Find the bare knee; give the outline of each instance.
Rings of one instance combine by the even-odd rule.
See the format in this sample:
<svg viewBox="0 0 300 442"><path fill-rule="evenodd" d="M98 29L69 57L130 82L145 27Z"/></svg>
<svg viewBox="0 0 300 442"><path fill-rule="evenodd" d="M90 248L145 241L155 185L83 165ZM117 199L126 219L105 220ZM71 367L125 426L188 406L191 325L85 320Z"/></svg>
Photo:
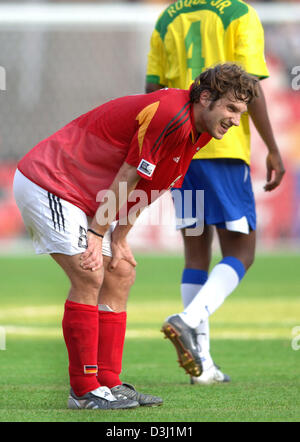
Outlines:
<svg viewBox="0 0 300 442"><path fill-rule="evenodd" d="M99 298L99 303L108 305L112 309L117 312L126 310L127 302L130 290L135 280L135 271L134 267L130 264L123 260L122 260L117 267L112 273L105 268L103 285L102 285Z"/></svg>
<svg viewBox="0 0 300 442"><path fill-rule="evenodd" d="M121 261L117 267L114 271L115 272L109 272L112 277L118 280L122 283L127 285L130 287L132 286L135 280L135 277L136 273L135 269L132 265L127 262L123 260L124 261Z"/></svg>
<svg viewBox="0 0 300 442"><path fill-rule="evenodd" d="M98 297L103 280L103 269L93 272L89 270L83 270L79 263L80 255L71 256L60 254L51 254L52 258L59 264L69 279L71 286L68 298L68 300L75 302L92 305L97 305Z"/></svg>
<svg viewBox="0 0 300 442"><path fill-rule="evenodd" d="M117 296L122 297L127 299L130 290L135 281L135 277L136 273L134 267L125 261L121 261L118 266L113 272L105 271L104 282L104 286L112 292L112 296Z"/></svg>
<svg viewBox="0 0 300 442"><path fill-rule="evenodd" d="M246 253L239 259L242 261L246 271L247 270L250 268L254 261L255 257L255 252L253 251L248 251L248 253Z"/></svg>
<svg viewBox="0 0 300 442"><path fill-rule="evenodd" d="M93 272L85 270L87 271L78 272L80 273L76 277L71 280L71 287L68 299L76 302L93 305L97 305L98 301L99 293L102 285L103 279L103 272L101 271Z"/></svg>
<svg viewBox="0 0 300 442"><path fill-rule="evenodd" d="M238 232L234 232L223 229L217 229L220 241L222 252L223 257L228 256L233 256L240 260L243 264L247 271L253 263L255 258L255 254L256 236L255 231L251 231L249 234L245 234Z"/></svg>
<svg viewBox="0 0 300 442"><path fill-rule="evenodd" d="M103 280L102 271L93 272L89 270L82 270L84 271L79 271L75 278L74 276L71 281L71 286L73 289L85 291L90 292L94 292L99 293Z"/></svg>

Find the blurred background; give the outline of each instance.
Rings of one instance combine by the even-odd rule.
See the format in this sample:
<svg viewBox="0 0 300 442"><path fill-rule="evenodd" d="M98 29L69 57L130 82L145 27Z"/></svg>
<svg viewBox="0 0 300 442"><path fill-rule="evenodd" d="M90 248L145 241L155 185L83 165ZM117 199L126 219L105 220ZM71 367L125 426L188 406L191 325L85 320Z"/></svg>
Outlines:
<svg viewBox="0 0 300 442"><path fill-rule="evenodd" d="M38 142L81 114L115 97L144 92L146 65L150 36L159 13L171 2L154 0L111 1L40 1L0 2L0 95L0 251L13 253L33 250L12 195L12 181L17 161ZM276 137L283 156L287 172L281 187L270 193L264 193L266 148L253 128L252 133L252 175L257 204L258 222L258 249L269 251L300 251L300 2L252 1L262 21L265 31L265 53L271 76L262 83L268 102L270 116ZM171 216L166 216L160 226L150 225L141 219L131 234L130 240L134 250L182 253L181 237L174 229L172 206L166 194L164 210ZM149 210L158 210L156 206Z"/></svg>

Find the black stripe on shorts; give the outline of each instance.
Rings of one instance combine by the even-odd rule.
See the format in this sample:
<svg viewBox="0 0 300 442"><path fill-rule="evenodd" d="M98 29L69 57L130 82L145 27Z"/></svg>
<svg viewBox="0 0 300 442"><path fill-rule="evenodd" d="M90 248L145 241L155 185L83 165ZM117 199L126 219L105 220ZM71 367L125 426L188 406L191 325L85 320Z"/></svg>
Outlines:
<svg viewBox="0 0 300 442"><path fill-rule="evenodd" d="M60 198L48 192L49 207L51 211L52 219L55 231L56 230L61 230L61 227L65 232L65 221L62 208L62 205L60 201Z"/></svg>

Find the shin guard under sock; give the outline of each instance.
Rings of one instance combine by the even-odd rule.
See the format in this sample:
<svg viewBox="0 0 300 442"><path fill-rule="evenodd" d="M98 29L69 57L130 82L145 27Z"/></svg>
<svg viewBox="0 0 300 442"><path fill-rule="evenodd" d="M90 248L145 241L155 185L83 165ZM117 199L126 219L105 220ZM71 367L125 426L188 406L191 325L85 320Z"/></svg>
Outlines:
<svg viewBox="0 0 300 442"><path fill-rule="evenodd" d="M98 380L100 384L111 388L122 383L119 378L122 368L122 361L126 327L126 322L127 316L125 311L119 313L99 310L99 330L98 353Z"/></svg>
<svg viewBox="0 0 300 442"><path fill-rule="evenodd" d="M62 324L64 337L69 356L69 366L70 384L77 396L81 396L99 387L99 383L97 379L97 364L98 342L98 307L95 306L77 303L67 300L65 304L65 310Z"/></svg>

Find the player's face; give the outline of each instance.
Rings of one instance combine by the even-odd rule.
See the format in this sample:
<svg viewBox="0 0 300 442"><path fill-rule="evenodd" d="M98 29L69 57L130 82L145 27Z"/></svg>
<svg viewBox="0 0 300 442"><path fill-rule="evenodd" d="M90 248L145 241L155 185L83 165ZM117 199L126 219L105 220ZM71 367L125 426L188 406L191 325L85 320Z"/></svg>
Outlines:
<svg viewBox="0 0 300 442"><path fill-rule="evenodd" d="M213 137L217 139L222 139L225 134L226 134L230 127L234 126L238 126L240 123L241 116L247 109L247 104L243 101L237 101L231 93L229 93L223 97L218 100L214 102L209 101L204 107L201 117L202 121L202 131L206 131Z"/></svg>

